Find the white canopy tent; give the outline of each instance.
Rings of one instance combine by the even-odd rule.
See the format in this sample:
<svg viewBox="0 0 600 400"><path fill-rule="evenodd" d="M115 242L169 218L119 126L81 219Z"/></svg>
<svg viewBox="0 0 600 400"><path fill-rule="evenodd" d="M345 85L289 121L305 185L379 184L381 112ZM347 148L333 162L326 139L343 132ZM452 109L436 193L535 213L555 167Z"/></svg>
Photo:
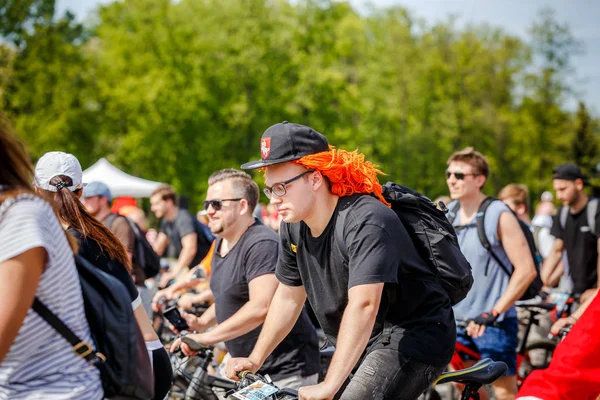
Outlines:
<svg viewBox="0 0 600 400"><path fill-rule="evenodd" d="M95 181L99 181L105 183L111 191L113 198L124 196L135 197L133 198L149 197L151 194L161 183L144 179L130 175L122 171L113 165L104 158L102 158L83 172L83 182L87 183Z"/></svg>

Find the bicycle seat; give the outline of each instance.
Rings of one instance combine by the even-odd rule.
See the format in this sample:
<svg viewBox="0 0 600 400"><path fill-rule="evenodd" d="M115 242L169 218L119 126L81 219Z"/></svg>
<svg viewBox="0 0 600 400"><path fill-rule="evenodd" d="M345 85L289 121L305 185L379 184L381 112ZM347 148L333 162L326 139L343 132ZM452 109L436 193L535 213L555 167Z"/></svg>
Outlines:
<svg viewBox="0 0 600 400"><path fill-rule="evenodd" d="M518 307L529 310L530 309L543 309L549 311L553 310L556 306L552 303L543 302L527 300L525 301L519 301L515 302L515 306Z"/></svg>
<svg viewBox="0 0 600 400"><path fill-rule="evenodd" d="M492 383L501 376L508 370L508 366L503 362L496 362L488 358L480 361L472 367L460 370L448 372L441 374L434 384L434 385L451 382L456 382L464 384L476 384L480 386Z"/></svg>

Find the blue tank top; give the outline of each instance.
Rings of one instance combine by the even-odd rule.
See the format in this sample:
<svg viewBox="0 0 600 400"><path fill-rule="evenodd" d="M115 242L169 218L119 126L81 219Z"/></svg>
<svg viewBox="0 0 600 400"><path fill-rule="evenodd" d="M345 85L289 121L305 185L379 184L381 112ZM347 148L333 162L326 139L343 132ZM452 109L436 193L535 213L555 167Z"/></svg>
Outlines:
<svg viewBox="0 0 600 400"><path fill-rule="evenodd" d="M465 224L460 219L460 212L452 223L456 230L461 250L471 265L474 281L473 286L466 298L453 307L456 319L469 319L474 318L484 312L489 312L507 289L510 277L498 264L487 250L482 245L479 239L475 219ZM501 201L493 201L487 209L484 221L485 231L494 253L511 272L512 266L498 236L498 224L500 216L503 212L510 212L509 208ZM511 317L516 317L516 310L514 306L505 313L499 316L498 320ZM455 201L447 206L452 211Z"/></svg>

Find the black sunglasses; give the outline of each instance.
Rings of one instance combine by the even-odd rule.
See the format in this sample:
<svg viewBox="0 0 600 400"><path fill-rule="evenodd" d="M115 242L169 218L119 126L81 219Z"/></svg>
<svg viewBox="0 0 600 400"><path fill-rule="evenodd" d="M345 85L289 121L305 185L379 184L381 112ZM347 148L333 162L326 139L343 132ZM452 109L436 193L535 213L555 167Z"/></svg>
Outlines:
<svg viewBox="0 0 600 400"><path fill-rule="evenodd" d="M203 202L204 210L207 211L210 205L215 211L219 211L222 207L224 201L239 201L243 199L244 198L234 198L232 199L224 199L206 200Z"/></svg>
<svg viewBox="0 0 600 400"><path fill-rule="evenodd" d="M445 172L446 179L449 179L453 174L457 180L462 180L467 176L476 176L480 174L468 173L458 172L454 172L447 170Z"/></svg>

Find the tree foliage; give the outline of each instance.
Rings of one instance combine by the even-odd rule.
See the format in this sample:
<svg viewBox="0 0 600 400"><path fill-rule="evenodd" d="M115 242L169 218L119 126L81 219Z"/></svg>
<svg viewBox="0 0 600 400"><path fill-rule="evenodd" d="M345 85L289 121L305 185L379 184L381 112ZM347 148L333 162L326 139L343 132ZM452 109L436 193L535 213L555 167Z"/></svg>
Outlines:
<svg viewBox="0 0 600 400"><path fill-rule="evenodd" d="M487 25L456 27L452 19L430 26L401 7L375 8L363 16L344 1L322 0L285 1L280 0L125 0L98 7L94 23L85 29L69 14L56 18L53 0L9 0L0 10L4 46L0 48L0 108L11 116L35 159L48 150L65 150L77 154L85 168L102 155L130 173L172 184L196 205L204 198L207 177L217 169L237 166L258 156L259 137L267 127L284 119L309 125L325 134L334 146L362 151L389 174L384 179L398 180L433 197L448 192L442 175L449 154L470 145L488 156L492 169L490 195L509 182L526 183L535 195L550 187L550 171L556 163L575 160L591 166L598 162L596 147L578 148L577 134L597 138L591 116L584 128L582 114L575 115L563 106L569 92L570 58L579 51L578 43L550 11L544 10L533 24L528 41Z"/></svg>

